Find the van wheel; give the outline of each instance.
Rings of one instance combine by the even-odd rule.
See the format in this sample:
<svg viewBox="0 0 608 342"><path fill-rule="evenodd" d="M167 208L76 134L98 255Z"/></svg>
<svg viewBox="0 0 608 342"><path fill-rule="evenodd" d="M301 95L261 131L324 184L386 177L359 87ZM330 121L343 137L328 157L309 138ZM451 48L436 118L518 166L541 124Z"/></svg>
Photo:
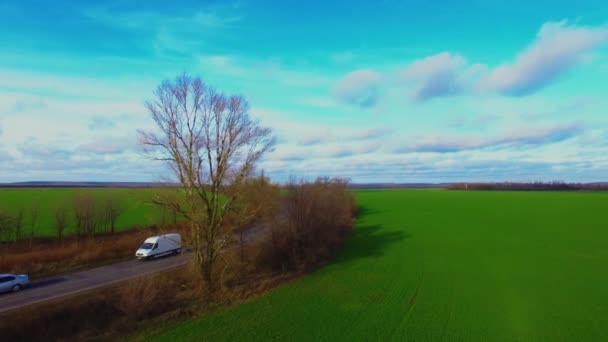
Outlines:
<svg viewBox="0 0 608 342"><path fill-rule="evenodd" d="M19 284L17 284L13 286L11 290L13 291L11 292L17 292L21 290L22 288L23 287Z"/></svg>

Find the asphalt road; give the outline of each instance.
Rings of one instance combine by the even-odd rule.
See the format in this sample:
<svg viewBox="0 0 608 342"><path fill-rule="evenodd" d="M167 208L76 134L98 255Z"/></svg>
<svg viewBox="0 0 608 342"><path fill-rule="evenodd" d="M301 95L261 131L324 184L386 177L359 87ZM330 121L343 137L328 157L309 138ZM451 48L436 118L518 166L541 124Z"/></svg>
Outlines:
<svg viewBox="0 0 608 342"><path fill-rule="evenodd" d="M60 276L56 276L33 281L28 288L16 293L0 294L0 313L51 300L74 295L82 292L106 286L133 278L179 267L185 265L191 257L191 253L185 253L177 256L171 256L149 261L131 260L84 271Z"/></svg>
<svg viewBox="0 0 608 342"><path fill-rule="evenodd" d="M171 269L186 265L192 253L186 250L183 254L176 256L171 256L149 261L130 260L84 271L32 281L29 287L17 293L0 294L0 314L34 304L70 296L86 291L107 286L130 279ZM265 225L257 224L246 230L243 238L246 243L252 243L260 240L268 235L269 231Z"/></svg>

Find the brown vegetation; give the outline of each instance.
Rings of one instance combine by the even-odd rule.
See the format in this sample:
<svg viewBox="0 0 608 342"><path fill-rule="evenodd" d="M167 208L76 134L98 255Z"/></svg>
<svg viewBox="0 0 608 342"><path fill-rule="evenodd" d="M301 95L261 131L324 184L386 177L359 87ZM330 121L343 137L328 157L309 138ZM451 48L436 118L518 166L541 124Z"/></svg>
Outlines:
<svg viewBox="0 0 608 342"><path fill-rule="evenodd" d="M271 225L270 236L259 247L257 265L283 271L296 271L312 267L331 256L331 254L349 234L354 222L356 208L353 194L347 190L347 181L340 179L319 178L314 182L292 182L286 186L287 194L280 212L275 217Z"/></svg>
<svg viewBox="0 0 608 342"><path fill-rule="evenodd" d="M242 196L235 203L233 212L228 213L225 222L225 226L236 234L238 240L239 258L240 263L244 265L248 261L246 257L246 234L264 234L262 227L270 227L273 223L273 219L278 211L281 198L280 189L278 186L272 184L268 178L263 173L258 177L251 178L244 182L242 186Z"/></svg>
<svg viewBox="0 0 608 342"><path fill-rule="evenodd" d="M30 227L29 242L29 246L31 250L33 242L36 227L38 223L38 216L40 203L36 200L33 205L30 208ZM19 235L17 233L16 238L19 238Z"/></svg>
<svg viewBox="0 0 608 342"><path fill-rule="evenodd" d="M146 238L161 231L157 226L149 228L136 228L132 230L111 235L107 234L78 239L77 237L66 237L62 240L36 239L32 241L34 248L30 248L29 242L20 241L5 245L0 245L0 268L3 272L20 273L27 273L34 279L42 277L64 273L126 259L132 258L135 250ZM182 231L180 226L165 227L163 230Z"/></svg>
<svg viewBox="0 0 608 342"><path fill-rule="evenodd" d="M118 218L124 211L124 203L122 199L116 195L110 193L102 196L95 196L92 192L80 191L74 195L73 203L76 232L76 236L86 235L91 237L97 234L101 234L109 232L114 234L115 230L115 225Z"/></svg>
<svg viewBox="0 0 608 342"><path fill-rule="evenodd" d="M154 323L176 318L193 316L195 305L192 299L197 295L190 288L192 280L180 270L154 276L140 278L98 291L89 292L69 299L56 301L48 304L40 304L15 312L0 314L0 333L3 341L78 341L106 339L114 340L113 336L127 335L143 326L152 326Z"/></svg>
<svg viewBox="0 0 608 342"><path fill-rule="evenodd" d="M110 226L110 232L113 233L115 232L115 225L118 218L125 210L124 203L120 198L113 194L108 194L103 200L102 208L103 208L104 215L103 217L106 224Z"/></svg>
<svg viewBox="0 0 608 342"><path fill-rule="evenodd" d="M63 235L68 225L68 211L67 207L63 205L60 205L55 208L54 213L55 224L55 228L57 235L57 237L62 243L63 239Z"/></svg>

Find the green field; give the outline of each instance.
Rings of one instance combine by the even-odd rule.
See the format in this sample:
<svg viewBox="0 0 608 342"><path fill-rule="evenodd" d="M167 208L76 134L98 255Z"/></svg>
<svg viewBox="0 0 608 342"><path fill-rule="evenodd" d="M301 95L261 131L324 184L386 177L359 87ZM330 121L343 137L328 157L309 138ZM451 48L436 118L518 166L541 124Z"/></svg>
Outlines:
<svg viewBox="0 0 608 342"><path fill-rule="evenodd" d="M0 188L0 208L10 212L20 208L24 208L24 220L23 227L24 231L29 233L31 225L31 217L29 209L36 204L40 207L35 232L36 236L46 237L55 235L54 226L54 208L59 205L65 204L69 209L70 224L66 233L68 234L75 231L73 200L75 193L84 192L91 193L95 196L114 194L123 201L124 211L119 217L116 224L118 230L128 229L136 225L146 225L157 223L161 220L160 210L149 202L155 194L162 190L154 188L89 188L85 189L67 188Z"/></svg>
<svg viewBox="0 0 608 342"><path fill-rule="evenodd" d="M351 239L331 263L317 272L262 298L170 328L153 340L166 341L271 341L336 341L404 341L608 341L608 193L452 192L441 190L357 191L357 200L363 211Z"/></svg>

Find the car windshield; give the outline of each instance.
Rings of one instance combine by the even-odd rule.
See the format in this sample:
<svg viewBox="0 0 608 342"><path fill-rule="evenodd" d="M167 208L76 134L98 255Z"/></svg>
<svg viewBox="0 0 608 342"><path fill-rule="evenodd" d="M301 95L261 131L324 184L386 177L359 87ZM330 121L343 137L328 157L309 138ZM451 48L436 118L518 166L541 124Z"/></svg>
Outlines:
<svg viewBox="0 0 608 342"><path fill-rule="evenodd" d="M154 244L152 243L145 243L139 248L142 249L152 249L152 248Z"/></svg>

